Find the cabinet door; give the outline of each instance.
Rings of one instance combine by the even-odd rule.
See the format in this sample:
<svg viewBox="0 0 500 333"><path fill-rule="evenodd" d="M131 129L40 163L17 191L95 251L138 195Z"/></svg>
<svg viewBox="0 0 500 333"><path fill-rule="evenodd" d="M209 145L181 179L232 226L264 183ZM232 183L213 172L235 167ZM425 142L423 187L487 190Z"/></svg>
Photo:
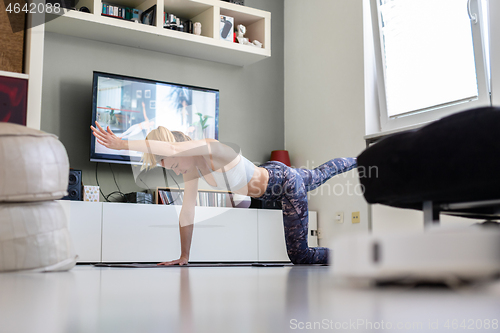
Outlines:
<svg viewBox="0 0 500 333"><path fill-rule="evenodd" d="M226 262L249 261L251 262L258 261L258 254L257 215L257 211L252 209L196 207L196 213L192 245L191 250L190 261L217 261Z"/></svg>
<svg viewBox="0 0 500 333"><path fill-rule="evenodd" d="M103 204L103 239L102 262L158 262L176 259L180 256L179 215L181 206L114 204ZM246 261L257 261L257 214L255 210L243 209L200 207L196 207L195 222L191 248L190 261L209 261L213 262Z"/></svg>
<svg viewBox="0 0 500 333"><path fill-rule="evenodd" d="M282 214L282 210L260 209L258 211L258 215L259 261L279 261L288 262L290 261L287 254L285 240Z"/></svg>
<svg viewBox="0 0 500 333"><path fill-rule="evenodd" d="M270 210L262 209L258 211L258 235L259 241L258 245L259 249L259 261L290 261L287 254L284 236L284 231L282 214L282 210ZM308 247L317 247L318 243L316 234L317 228L317 211L309 211L309 219L308 242Z"/></svg>
<svg viewBox="0 0 500 333"><path fill-rule="evenodd" d="M178 221L179 206L111 203L103 203L102 262L158 262L176 259L180 256L180 245Z"/></svg>
<svg viewBox="0 0 500 333"><path fill-rule="evenodd" d="M101 262L101 225L102 203L96 203L77 201L72 201L60 200L59 202L63 207L68 218L68 228L70 232L76 253L78 256L77 262L82 263L90 263Z"/></svg>

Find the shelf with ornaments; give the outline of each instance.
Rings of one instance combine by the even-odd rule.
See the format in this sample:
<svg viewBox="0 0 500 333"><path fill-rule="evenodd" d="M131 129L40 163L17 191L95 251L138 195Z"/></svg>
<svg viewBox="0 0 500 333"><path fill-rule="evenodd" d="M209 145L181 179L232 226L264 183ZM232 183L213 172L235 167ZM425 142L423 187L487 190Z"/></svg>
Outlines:
<svg viewBox="0 0 500 333"><path fill-rule="evenodd" d="M115 0L109 1L93 0L85 0L86 7L90 9L90 13L77 10L65 11L60 14L47 14L49 18L45 26L46 31L114 44L223 63L239 66L249 65L267 58L271 56L271 33L270 29L271 13L253 8L216 0ZM154 8L155 14L143 23L141 17L135 20L119 19L102 14L103 3L112 4L118 7L139 9L143 13ZM245 37L251 42L255 41L258 46L253 45L244 45L237 42L224 40L220 37L221 27L221 16L234 17L231 36L240 24L246 27ZM188 26L183 25L189 21Z"/></svg>

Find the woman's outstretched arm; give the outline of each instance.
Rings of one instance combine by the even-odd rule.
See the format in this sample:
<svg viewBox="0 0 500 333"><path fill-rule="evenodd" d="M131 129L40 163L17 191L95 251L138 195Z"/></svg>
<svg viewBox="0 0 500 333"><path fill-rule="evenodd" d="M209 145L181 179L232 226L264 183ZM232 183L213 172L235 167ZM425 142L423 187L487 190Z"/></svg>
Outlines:
<svg viewBox="0 0 500 333"><path fill-rule="evenodd" d="M93 133L97 140L97 142L110 149L119 150L130 150L157 155L166 156L210 156L215 160L231 161L238 155L235 151L229 147L213 139L206 139L193 141L177 142L169 142L149 140L123 140L114 134L108 126L106 130L96 122L96 127L91 126Z"/></svg>
<svg viewBox="0 0 500 333"><path fill-rule="evenodd" d="M97 140L97 142L110 149L119 150L130 150L164 156L173 156L178 154L184 150L191 148L202 148L203 151L199 151L198 153L208 152L207 144L203 140L184 142L181 144L194 143L185 148L179 145L180 143L167 142L150 140L123 140L112 132L108 125L107 129L102 128L98 122L96 122L96 127L91 126L93 133ZM186 156L195 156L193 155L183 155Z"/></svg>

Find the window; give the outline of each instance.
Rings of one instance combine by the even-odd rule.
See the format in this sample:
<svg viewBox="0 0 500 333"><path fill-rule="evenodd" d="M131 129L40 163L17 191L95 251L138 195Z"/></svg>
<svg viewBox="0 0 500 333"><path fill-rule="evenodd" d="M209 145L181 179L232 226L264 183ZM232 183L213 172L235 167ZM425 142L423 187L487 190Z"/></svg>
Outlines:
<svg viewBox="0 0 500 333"><path fill-rule="evenodd" d="M455 112L475 107L490 105L489 86L484 48L487 40L486 5L486 1L476 0L371 0L372 16L380 107L380 131L385 132L424 124Z"/></svg>

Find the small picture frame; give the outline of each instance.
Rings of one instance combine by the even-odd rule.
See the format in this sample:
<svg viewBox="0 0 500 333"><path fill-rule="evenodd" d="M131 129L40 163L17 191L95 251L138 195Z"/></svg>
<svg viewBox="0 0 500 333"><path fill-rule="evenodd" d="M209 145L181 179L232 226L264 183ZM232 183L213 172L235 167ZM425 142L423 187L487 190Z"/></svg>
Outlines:
<svg viewBox="0 0 500 333"><path fill-rule="evenodd" d="M153 6L146 10L141 14L141 23L154 26L155 25L156 5L153 5Z"/></svg>
<svg viewBox="0 0 500 333"><path fill-rule="evenodd" d="M5 76L0 76L0 93L0 122L8 122L26 126L27 118L27 112L28 80L24 79ZM0 61L3 59L0 56Z"/></svg>

